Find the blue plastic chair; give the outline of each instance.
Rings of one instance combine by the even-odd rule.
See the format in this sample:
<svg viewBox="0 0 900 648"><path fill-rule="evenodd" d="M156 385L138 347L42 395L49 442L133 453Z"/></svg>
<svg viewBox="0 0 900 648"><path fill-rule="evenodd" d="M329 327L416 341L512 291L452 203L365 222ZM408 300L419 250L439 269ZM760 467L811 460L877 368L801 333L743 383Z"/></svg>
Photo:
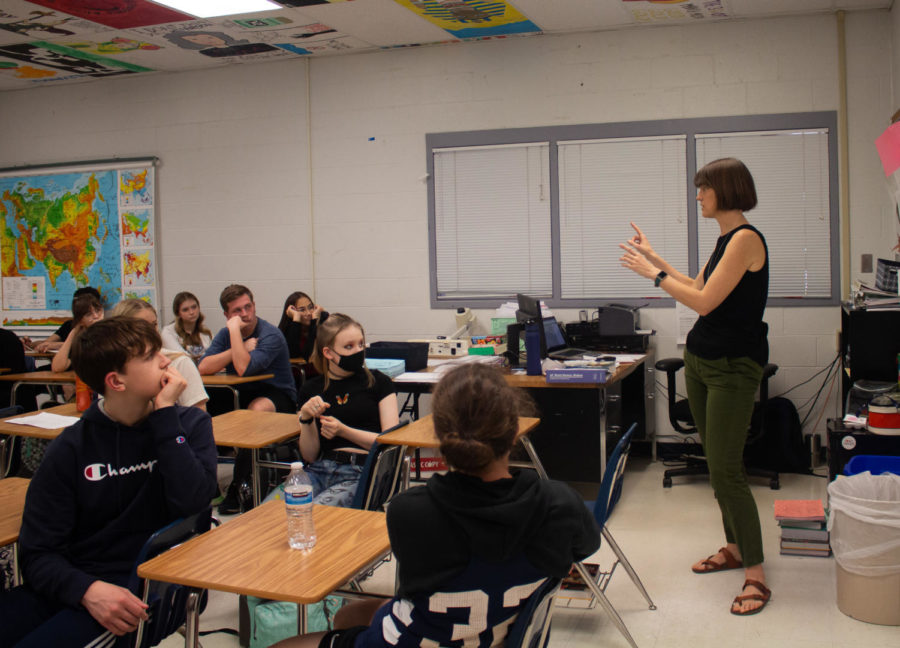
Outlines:
<svg viewBox="0 0 900 648"><path fill-rule="evenodd" d="M549 640L550 626L555 596L559 590L561 583L560 579L551 578L546 580L528 599L510 628L504 644L505 648L545 648Z"/></svg>
<svg viewBox="0 0 900 648"><path fill-rule="evenodd" d="M605 571L598 571L592 578L584 563L576 563L575 567L581 577L631 646L636 648L636 644L619 615L606 596L605 591L617 566L621 564L645 599L650 609L655 611L656 607L639 577L608 529L607 522L611 513L621 494L625 468L630 450L632 437L637 426L634 422L616 445L608 461L596 500L584 503L591 510L602 535L616 556L614 563Z"/></svg>
<svg viewBox="0 0 900 648"><path fill-rule="evenodd" d="M403 447L394 445L382 445L376 442L371 446L361 473L359 485L355 494L351 507L356 509L367 510L383 511L386 503L398 492L401 472L404 456ZM407 425L409 421L402 421L397 425L381 433L382 434L396 430Z"/></svg>
<svg viewBox="0 0 900 648"><path fill-rule="evenodd" d="M190 517L179 519L154 533L145 543L137 557L128 585L129 590L148 604L148 621L142 621L133 635L133 648L149 648L157 645L164 639L175 632L185 623L196 617L188 613L188 606L202 612L207 602L207 591L158 581L144 580L137 576L137 567L144 562L193 537L209 530L212 520L210 507ZM186 635L195 639L200 628L186 627Z"/></svg>

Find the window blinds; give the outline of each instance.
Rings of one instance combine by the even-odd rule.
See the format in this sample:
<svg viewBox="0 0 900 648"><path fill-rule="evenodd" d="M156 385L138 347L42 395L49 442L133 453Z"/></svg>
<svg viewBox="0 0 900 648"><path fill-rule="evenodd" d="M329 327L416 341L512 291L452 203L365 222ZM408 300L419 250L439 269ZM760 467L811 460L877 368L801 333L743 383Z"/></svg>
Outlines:
<svg viewBox="0 0 900 648"><path fill-rule="evenodd" d="M696 135L697 167L722 157L736 157L744 162L753 176L759 200L758 206L746 214L748 219L765 237L769 251L770 279L769 297L829 297L831 293L831 263L829 201L828 129L810 129L803 130L767 131ZM714 248L720 230L714 220L705 222L698 212L698 234L701 268Z"/></svg>
<svg viewBox="0 0 900 648"><path fill-rule="evenodd" d="M537 296L549 296L552 292L549 163L549 144L545 142L523 144L433 149L435 208L435 260L438 298L509 296L519 292Z"/></svg>
<svg viewBox="0 0 900 648"><path fill-rule="evenodd" d="M631 238L634 233L629 222L637 223L660 255L683 272L688 272L686 136L671 136L567 141L558 143L560 188L559 193L561 294L564 298L629 298L660 294L649 281L620 266L619 259L622 251L617 244Z"/></svg>

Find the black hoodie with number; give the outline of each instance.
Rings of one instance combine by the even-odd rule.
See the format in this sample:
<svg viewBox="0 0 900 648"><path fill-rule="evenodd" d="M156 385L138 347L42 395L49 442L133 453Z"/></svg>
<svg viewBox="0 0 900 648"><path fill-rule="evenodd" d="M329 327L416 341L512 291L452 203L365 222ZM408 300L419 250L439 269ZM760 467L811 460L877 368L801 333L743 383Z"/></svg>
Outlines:
<svg viewBox="0 0 900 648"><path fill-rule="evenodd" d="M141 547L153 532L178 518L197 513L208 505L216 490L216 452L210 417L200 409L171 406L153 412L134 427L123 426L106 416L95 401L79 422L68 428L47 448L46 454L27 491L19 542L22 569L27 585L46 598L76 607L87 589L96 579L124 585Z"/></svg>
<svg viewBox="0 0 900 648"><path fill-rule="evenodd" d="M442 645L498 645L525 599L549 576L566 577L573 562L591 555L600 545L600 531L580 497L564 483L539 479L533 471L514 471L512 478L488 482L456 472L431 477L425 487L410 489L391 500L386 516L392 548L398 561L399 597L390 605L383 606L373 623L357 640L356 647Z"/></svg>

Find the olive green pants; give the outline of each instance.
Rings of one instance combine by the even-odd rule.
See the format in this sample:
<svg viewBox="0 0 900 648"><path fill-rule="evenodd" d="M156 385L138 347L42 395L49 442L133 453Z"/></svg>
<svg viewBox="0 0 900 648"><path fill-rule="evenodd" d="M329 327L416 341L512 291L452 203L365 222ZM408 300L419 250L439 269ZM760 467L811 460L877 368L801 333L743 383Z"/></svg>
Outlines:
<svg viewBox="0 0 900 648"><path fill-rule="evenodd" d="M709 468L711 484L721 511L726 541L737 544L745 567L762 563L764 558L758 510L749 486L743 460L744 447L753 410L756 391L762 378L762 367L747 357L710 360L700 358L685 350L685 380L690 409L699 433Z"/></svg>

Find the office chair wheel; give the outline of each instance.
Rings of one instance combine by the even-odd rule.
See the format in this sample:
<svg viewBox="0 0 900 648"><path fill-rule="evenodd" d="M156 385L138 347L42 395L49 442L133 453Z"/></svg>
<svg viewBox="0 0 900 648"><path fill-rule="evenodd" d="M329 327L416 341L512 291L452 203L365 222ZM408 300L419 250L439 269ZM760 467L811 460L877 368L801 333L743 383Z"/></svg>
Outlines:
<svg viewBox="0 0 900 648"><path fill-rule="evenodd" d="M770 480L770 489L775 490L779 490L780 488L780 482L778 478L777 477Z"/></svg>
<svg viewBox="0 0 900 648"><path fill-rule="evenodd" d="M670 477L664 477L663 482L663 487L666 488L671 488L673 484L672 482L672 478Z"/></svg>

